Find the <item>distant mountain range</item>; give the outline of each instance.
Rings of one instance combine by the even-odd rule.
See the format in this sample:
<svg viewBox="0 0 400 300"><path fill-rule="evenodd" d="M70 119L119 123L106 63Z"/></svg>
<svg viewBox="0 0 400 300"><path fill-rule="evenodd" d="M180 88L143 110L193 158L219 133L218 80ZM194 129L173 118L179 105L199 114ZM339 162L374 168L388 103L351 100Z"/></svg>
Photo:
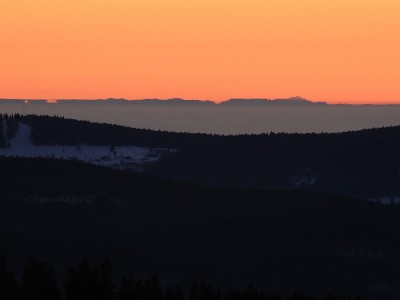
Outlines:
<svg viewBox="0 0 400 300"><path fill-rule="evenodd" d="M232 98L221 102L217 102L210 100L184 99L180 98L160 99L155 98L143 99L108 98L104 99L54 99L50 100L44 99L22 99L0 98L0 104L59 104L127 104L144 105L148 104L189 105L282 105L318 105L341 106L396 106L400 104L329 104L323 101L314 101L298 96L293 96L295 97L270 99L268 98Z"/></svg>
<svg viewBox="0 0 400 300"><path fill-rule="evenodd" d="M81 100L77 99L45 100L4 99L0 100L0 113L6 113L11 114L18 113L23 115L27 114L61 116L74 119L105 123L117 124L130 127L181 132L221 134L255 134L273 132L301 132L305 133L316 132L339 132L376 127L400 125L400 105L355 105L341 104L335 105L322 102L313 102L300 97L294 97L285 99L232 99L219 103L211 101L193 100L185 100L177 98L164 100L156 99L129 100L119 99Z"/></svg>
<svg viewBox="0 0 400 300"><path fill-rule="evenodd" d="M21 103L32 104L43 104L47 103L72 104L82 103L89 104L97 104L101 103L114 104L156 104L201 104L208 105L206 104L216 105L220 104L224 105L229 104L229 105L236 104L308 104L326 104L326 102L313 102L298 96L295 97L278 99L256 98L233 98L219 103L209 100L188 100L179 98L163 99L128 99L120 98L116 99L114 98L90 100L86 99L56 99L51 101L44 99L10 99L0 98L0 104L4 103L11 104Z"/></svg>
<svg viewBox="0 0 400 300"><path fill-rule="evenodd" d="M201 105L254 105L287 104L305 104L309 105L311 104L326 105L326 102L313 102L298 96L295 97L278 99L256 98L233 98L219 103L209 100L187 100L179 98L165 99L136 99L130 100L122 98L117 99L113 98L92 100L82 99L58 99L50 101L43 99L10 99L0 98L0 104L55 104L53 103L62 104L127 104L175 104L194 105L192 104Z"/></svg>

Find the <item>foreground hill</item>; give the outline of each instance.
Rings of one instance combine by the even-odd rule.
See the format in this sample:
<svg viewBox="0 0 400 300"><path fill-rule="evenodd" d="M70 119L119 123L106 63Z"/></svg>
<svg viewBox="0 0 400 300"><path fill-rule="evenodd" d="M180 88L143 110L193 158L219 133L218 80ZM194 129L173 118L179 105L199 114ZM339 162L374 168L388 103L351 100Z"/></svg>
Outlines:
<svg viewBox="0 0 400 300"><path fill-rule="evenodd" d="M77 145L81 144L96 145L133 146L154 148L177 149L177 153L173 155L166 155L157 163L146 168L146 172L158 176L216 186L237 187L276 188L313 190L378 199L400 200L400 126L365 130L333 134L296 134L274 133L255 135L224 136L201 134L178 133L129 128L115 125L86 122L54 117L38 116L17 116L12 120L29 124L32 128L31 140L38 145Z"/></svg>
<svg viewBox="0 0 400 300"><path fill-rule="evenodd" d="M314 192L294 191L273 191L213 188L176 182L73 161L41 159L0 158L2 172L0 210L0 251L8 260L11 269L20 269L30 256L53 262L59 274L63 274L66 266L75 265L84 258L96 261L106 256L112 259L117 275L133 272L135 276L157 275L166 282L177 282L183 286L194 279L205 278L214 285L222 287L243 287L251 283L267 292L271 290L284 293L296 290L317 294L348 293L370 296L399 296L400 241L397 236L400 229L400 211L398 206L386 206L361 200Z"/></svg>

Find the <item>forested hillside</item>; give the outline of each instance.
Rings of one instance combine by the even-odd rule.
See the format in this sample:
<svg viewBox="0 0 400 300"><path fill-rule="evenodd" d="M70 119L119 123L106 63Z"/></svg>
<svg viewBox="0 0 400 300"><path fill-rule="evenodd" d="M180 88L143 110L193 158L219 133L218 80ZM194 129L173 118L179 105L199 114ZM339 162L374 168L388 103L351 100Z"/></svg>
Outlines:
<svg viewBox="0 0 400 300"><path fill-rule="evenodd" d="M400 127L378 128L352 132L329 134L299 134L269 133L257 135L220 136L214 135L178 133L129 128L115 125L86 122L54 117L38 116L18 116L14 119L32 126L32 140L37 144L83 144L106 145L133 145L137 146L173 148L181 151L176 155L167 155L160 162L153 165L147 170L150 174L175 179L217 186L298 189L313 190L378 199L385 196L400 199Z"/></svg>
<svg viewBox="0 0 400 300"><path fill-rule="evenodd" d="M213 285L222 288L245 288L249 283L267 292L290 293L296 290L321 296L332 293L365 295L373 297L399 295L400 243L398 236L400 228L400 208L393 205L386 206L360 200L321 193L300 191L275 191L215 188L182 183L65 160L2 158L0 162L2 168L0 212L0 252L7 258L11 269L21 270L23 265L32 255L38 259L53 262L57 274L63 274L67 268L86 258L96 261L103 257L110 257L114 263L116 280L132 271L141 278L155 275L168 282L176 282L184 286L190 285L193 280L205 278Z"/></svg>

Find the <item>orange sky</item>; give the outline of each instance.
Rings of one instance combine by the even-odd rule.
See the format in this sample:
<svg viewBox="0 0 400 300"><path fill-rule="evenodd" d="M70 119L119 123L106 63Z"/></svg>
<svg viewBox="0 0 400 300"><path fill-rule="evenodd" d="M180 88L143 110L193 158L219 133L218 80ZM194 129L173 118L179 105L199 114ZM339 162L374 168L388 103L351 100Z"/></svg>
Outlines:
<svg viewBox="0 0 400 300"><path fill-rule="evenodd" d="M400 103L400 0L96 0L0 0L0 97L17 98L165 98L209 99L218 101L234 97L286 97L298 95L313 100L333 102L364 103Z"/></svg>

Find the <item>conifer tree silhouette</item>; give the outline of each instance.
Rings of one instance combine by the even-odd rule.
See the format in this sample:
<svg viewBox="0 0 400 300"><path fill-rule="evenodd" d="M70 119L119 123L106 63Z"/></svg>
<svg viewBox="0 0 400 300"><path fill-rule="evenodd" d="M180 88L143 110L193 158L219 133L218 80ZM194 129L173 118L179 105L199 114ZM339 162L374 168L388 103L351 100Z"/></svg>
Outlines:
<svg viewBox="0 0 400 300"><path fill-rule="evenodd" d="M0 299L9 300L17 300L18 294L18 286L15 274L7 270L4 257L0 255Z"/></svg>
<svg viewBox="0 0 400 300"><path fill-rule="evenodd" d="M31 258L29 262L24 269L21 291L22 299L25 300L60 300L60 291L57 285L52 265L37 261L35 259Z"/></svg>

